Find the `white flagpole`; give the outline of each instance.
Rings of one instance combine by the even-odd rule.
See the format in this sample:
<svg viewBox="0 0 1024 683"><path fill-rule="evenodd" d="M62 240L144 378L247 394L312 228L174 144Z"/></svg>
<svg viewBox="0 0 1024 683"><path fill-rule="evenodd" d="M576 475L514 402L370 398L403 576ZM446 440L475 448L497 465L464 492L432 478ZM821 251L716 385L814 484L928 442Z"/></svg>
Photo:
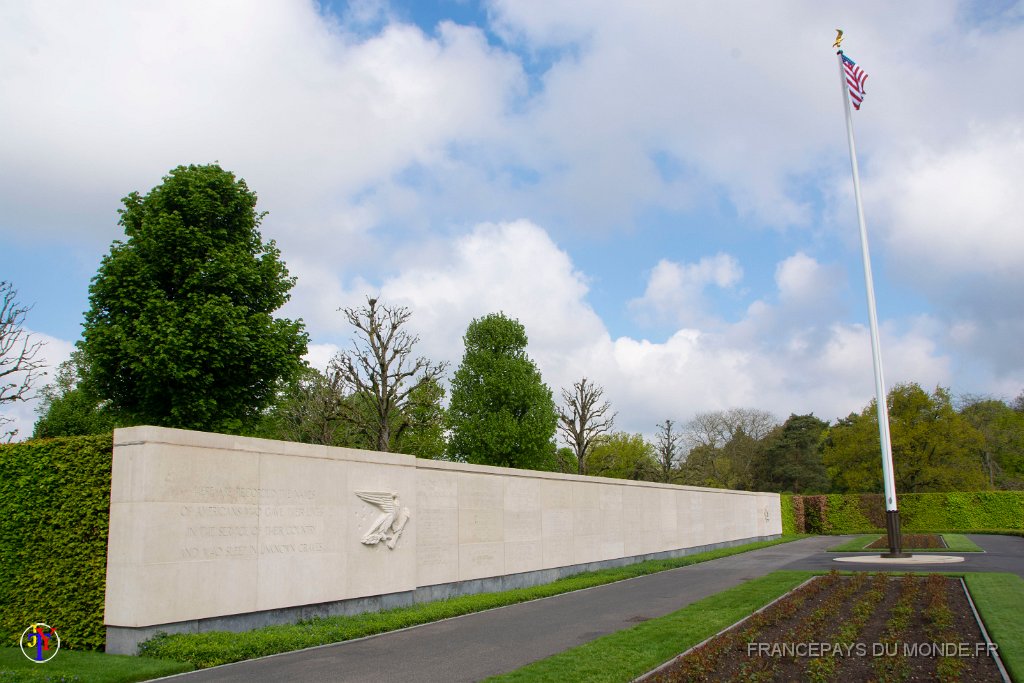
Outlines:
<svg viewBox="0 0 1024 683"><path fill-rule="evenodd" d="M867 232L863 209L852 119L852 110L847 79L843 62L843 53L840 49L837 54L841 87L843 95L846 124L859 226L869 317L879 433L880 438L888 537L890 552L886 557L906 557L902 550L899 517L895 487L888 410L883 374L875 299Z"/></svg>

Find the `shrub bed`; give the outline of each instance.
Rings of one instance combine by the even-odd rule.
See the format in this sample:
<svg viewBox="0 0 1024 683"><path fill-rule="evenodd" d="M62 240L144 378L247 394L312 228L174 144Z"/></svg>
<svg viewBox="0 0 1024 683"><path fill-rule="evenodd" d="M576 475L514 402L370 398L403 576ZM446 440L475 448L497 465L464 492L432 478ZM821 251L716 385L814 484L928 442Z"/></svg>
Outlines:
<svg viewBox="0 0 1024 683"><path fill-rule="evenodd" d="M989 653L958 579L936 574L925 576L907 574L895 581L887 575L858 572L846 578L834 572L810 582L768 608L640 680L661 683L708 680L723 681L893 681L924 680L1002 681L999 669Z"/></svg>
<svg viewBox="0 0 1024 683"><path fill-rule="evenodd" d="M105 639L103 620L112 444L112 434L37 440L0 446L0 606L0 638L15 644L30 623L45 622L59 631L62 649L102 649Z"/></svg>
<svg viewBox="0 0 1024 683"><path fill-rule="evenodd" d="M1024 491L981 491L917 494L901 494L898 499L902 528L907 531L963 531L1024 532ZM882 494L830 494L814 496L784 495L781 500L782 507L783 533L845 534L869 532L884 529L885 513Z"/></svg>

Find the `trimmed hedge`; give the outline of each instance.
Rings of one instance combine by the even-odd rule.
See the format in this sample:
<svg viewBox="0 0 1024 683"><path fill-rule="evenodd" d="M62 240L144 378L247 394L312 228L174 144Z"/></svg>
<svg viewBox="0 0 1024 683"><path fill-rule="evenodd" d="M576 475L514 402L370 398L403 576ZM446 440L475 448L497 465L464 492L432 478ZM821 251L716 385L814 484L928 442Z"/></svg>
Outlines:
<svg viewBox="0 0 1024 683"><path fill-rule="evenodd" d="M898 502L902 529L909 531L1024 531L1024 491L982 491L976 492L923 493L899 495ZM783 533L846 534L885 530L885 512L882 494L830 494L821 496L783 495L781 501L782 507Z"/></svg>
<svg viewBox="0 0 1024 683"><path fill-rule="evenodd" d="M0 640L15 648L25 628L35 622L44 622L59 631L62 649L103 649L105 641L103 619L112 450L112 434L99 435L56 438L0 445L0 606Z"/></svg>

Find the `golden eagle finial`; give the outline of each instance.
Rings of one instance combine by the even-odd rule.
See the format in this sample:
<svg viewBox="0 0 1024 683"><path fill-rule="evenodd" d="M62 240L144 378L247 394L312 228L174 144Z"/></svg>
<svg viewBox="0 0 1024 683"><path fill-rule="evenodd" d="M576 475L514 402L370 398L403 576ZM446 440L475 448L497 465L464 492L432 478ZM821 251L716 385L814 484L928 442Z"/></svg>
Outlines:
<svg viewBox="0 0 1024 683"><path fill-rule="evenodd" d="M834 48L841 49L841 45L843 38L843 31L840 29L836 29L837 34L835 41L833 45Z"/></svg>

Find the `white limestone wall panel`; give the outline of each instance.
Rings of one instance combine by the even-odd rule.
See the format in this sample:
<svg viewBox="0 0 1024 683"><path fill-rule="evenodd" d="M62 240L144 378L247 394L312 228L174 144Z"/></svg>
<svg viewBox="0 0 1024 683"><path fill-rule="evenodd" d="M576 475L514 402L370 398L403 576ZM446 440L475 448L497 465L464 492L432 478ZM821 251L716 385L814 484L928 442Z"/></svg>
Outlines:
<svg viewBox="0 0 1024 683"><path fill-rule="evenodd" d="M673 492L675 500L675 515L676 525L675 548L691 547L693 544L689 525L691 492L687 490L676 490Z"/></svg>
<svg viewBox="0 0 1024 683"><path fill-rule="evenodd" d="M541 479L532 477L505 477L504 482L504 512L503 525L504 531L505 569L507 573L518 573L538 570L543 567L543 514L541 500Z"/></svg>
<svg viewBox="0 0 1024 683"><path fill-rule="evenodd" d="M341 540L346 561L347 598L362 597L412 590L416 588L417 502L416 468L382 463L351 461L347 463L347 490L344 496L349 511ZM397 494L400 508L407 508L412 515L392 548L383 540L373 545L362 544L361 539L383 514L380 508L359 498L356 492L391 492Z"/></svg>
<svg viewBox="0 0 1024 683"><path fill-rule="evenodd" d="M459 581L459 518L458 473L453 471L417 468L417 584L423 586Z"/></svg>
<svg viewBox="0 0 1024 683"><path fill-rule="evenodd" d="M459 580L467 580L504 574L504 482L501 476L480 473L460 472L457 477L459 511Z"/></svg>
<svg viewBox="0 0 1024 683"><path fill-rule="evenodd" d="M713 543L722 540L720 531L723 527L724 522L721 517L721 515L717 501L720 496L714 493L702 491L700 495L701 503L701 515L704 520L705 533L702 545Z"/></svg>
<svg viewBox="0 0 1024 683"><path fill-rule="evenodd" d="M615 484L598 484L599 490L599 508L598 512L600 544L599 559L604 560L620 558L625 556L624 534L622 500L622 486Z"/></svg>
<svg viewBox="0 0 1024 683"><path fill-rule="evenodd" d="M333 459L267 453L259 455L260 489L258 504L258 535L242 539L251 542L235 545L238 552L244 552L254 544L258 553L258 590L257 609L263 610L351 598L349 556L365 529L352 529L347 522L354 517L367 517L364 504L352 492L348 479L352 469L380 467L408 475L410 468L347 462ZM412 544L414 534L408 525L395 550L408 555L402 544ZM411 493L408 483L398 485L402 506L414 503L400 494ZM380 515L381 510L373 510L369 516Z"/></svg>
<svg viewBox="0 0 1024 683"><path fill-rule="evenodd" d="M658 488L653 490L652 494L656 495L659 511L659 542L658 553L679 548L676 501L677 497L675 490L668 488Z"/></svg>
<svg viewBox="0 0 1024 683"><path fill-rule="evenodd" d="M600 506L600 493L599 484L593 481L571 481L573 513L573 564L579 564L597 561L601 558Z"/></svg>
<svg viewBox="0 0 1024 683"><path fill-rule="evenodd" d="M573 564L574 544L574 518L572 482L560 479L541 478L542 531L542 568L551 568Z"/></svg>

